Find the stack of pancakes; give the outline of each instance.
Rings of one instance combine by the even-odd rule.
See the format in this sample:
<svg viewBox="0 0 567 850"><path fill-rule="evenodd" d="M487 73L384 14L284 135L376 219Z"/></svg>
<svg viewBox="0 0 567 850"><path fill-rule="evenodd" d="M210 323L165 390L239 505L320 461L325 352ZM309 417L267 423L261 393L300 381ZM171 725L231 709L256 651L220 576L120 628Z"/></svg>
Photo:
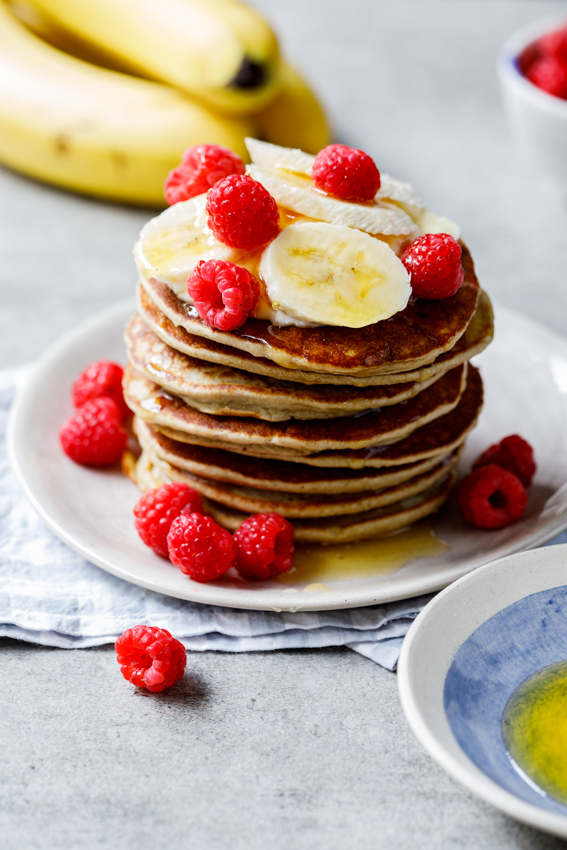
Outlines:
<svg viewBox="0 0 567 850"><path fill-rule="evenodd" d="M450 493L461 448L481 409L483 392L479 372L467 362L492 340L493 320L489 299L479 288L470 254L463 248L464 284L454 296L440 300L411 300L406 309L386 320L363 328L274 326L267 321L249 318L243 326L229 333L216 330L201 320L193 306L179 299L165 283L142 277L138 285L138 311L125 330L129 364L124 379L125 399L135 414L134 427L142 452L131 472L142 491L169 481L184 481L201 493L208 514L232 531L250 514L276 511L294 525L297 541L330 544L351 542L395 531L438 510Z"/></svg>

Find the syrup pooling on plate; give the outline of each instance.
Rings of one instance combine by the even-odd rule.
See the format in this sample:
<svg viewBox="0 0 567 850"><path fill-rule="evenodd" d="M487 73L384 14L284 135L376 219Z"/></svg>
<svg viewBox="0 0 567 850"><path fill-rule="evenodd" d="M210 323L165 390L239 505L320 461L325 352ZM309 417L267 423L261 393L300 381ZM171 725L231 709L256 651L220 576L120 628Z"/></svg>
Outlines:
<svg viewBox="0 0 567 850"><path fill-rule="evenodd" d="M293 569L278 578L278 582L295 584L310 583L320 584L329 581L348 581L354 579L362 579L382 574L386 575L394 572L415 559L441 554L448 550L448 544L438 538L428 523L423 523L387 537L377 537L350 544L324 546L300 544L296 546Z"/></svg>
<svg viewBox="0 0 567 850"><path fill-rule="evenodd" d="M523 682L513 693L504 711L502 719L502 734L513 766L537 790L567 805L567 661L560 661L538 671Z"/></svg>

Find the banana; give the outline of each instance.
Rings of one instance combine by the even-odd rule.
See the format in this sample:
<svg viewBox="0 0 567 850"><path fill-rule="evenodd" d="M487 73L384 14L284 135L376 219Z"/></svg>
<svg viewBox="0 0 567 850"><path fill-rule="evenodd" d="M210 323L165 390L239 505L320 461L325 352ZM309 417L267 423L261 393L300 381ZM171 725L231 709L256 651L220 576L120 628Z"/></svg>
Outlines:
<svg viewBox="0 0 567 850"><path fill-rule="evenodd" d="M447 217L441 216L427 209L410 184L381 172L381 186L375 197L376 206L352 204L329 198L313 191L310 176L315 157L299 149L289 148L248 137L245 141L252 163L250 174L263 183L281 204L309 216L331 222L357 227L375 235L402 234L410 232L400 228L403 223L408 226L407 219L401 218L392 224L389 217L378 210L391 209L393 204L410 217L420 234L446 232L459 240L461 233L459 225ZM369 225L364 226L365 212L367 216L373 216ZM399 230L385 228L399 226ZM284 189L279 183L287 184ZM322 215L321 211L326 211L326 216Z"/></svg>
<svg viewBox="0 0 567 850"><path fill-rule="evenodd" d="M221 117L169 87L99 68L71 57L49 46L26 29L0 1L0 161L31 176L78 191L122 201L163 206L163 182L169 170L179 163L182 151L188 146L206 142L218 142L246 156L242 137L254 134L255 127L249 120Z"/></svg>
<svg viewBox="0 0 567 850"><path fill-rule="evenodd" d="M46 18L123 64L132 73L164 82L180 89L226 115L248 115L261 111L274 99L281 85L277 40L272 30L258 14L236 0L27 0Z"/></svg>
<svg viewBox="0 0 567 850"><path fill-rule="evenodd" d="M275 100L262 112L254 117L258 127L257 135L271 143L290 148L298 148L315 154L329 143L329 128L324 111L313 93L295 69L282 60L281 67L281 78L282 88Z"/></svg>
<svg viewBox="0 0 567 850"><path fill-rule="evenodd" d="M306 175L281 169L267 169L254 164L247 167L248 173L265 187L275 199L279 205L308 217L333 224L357 228L371 234L389 236L418 236L418 230L412 219L400 207L385 201L363 204L346 201L318 192L312 186L311 179Z"/></svg>
<svg viewBox="0 0 567 850"><path fill-rule="evenodd" d="M411 293L410 277L400 260L388 245L359 230L322 222L309 222L287 226L263 251L259 272L265 283L272 307L302 321L353 328L360 328L388 318L406 306Z"/></svg>
<svg viewBox="0 0 567 850"><path fill-rule="evenodd" d="M140 274L147 278L154 278L168 285L180 299L191 302L186 285L187 278L199 261L214 259L234 262L238 252L216 240L212 232L207 226L206 195L200 195L189 200L175 204L156 217L150 220L143 228L134 249L135 260Z"/></svg>

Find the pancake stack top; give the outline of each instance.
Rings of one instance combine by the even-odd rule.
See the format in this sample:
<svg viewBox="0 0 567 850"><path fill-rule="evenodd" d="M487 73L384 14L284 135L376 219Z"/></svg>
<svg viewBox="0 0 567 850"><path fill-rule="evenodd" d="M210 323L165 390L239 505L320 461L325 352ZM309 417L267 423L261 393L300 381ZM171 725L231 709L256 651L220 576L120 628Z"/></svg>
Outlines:
<svg viewBox="0 0 567 850"><path fill-rule="evenodd" d="M452 297L436 300L413 299L398 272L400 252L422 233L443 232L459 237L457 225L428 211L409 185L384 175L375 201L364 204L339 200L314 191L309 175L314 157L250 139L251 176L265 186L279 204L281 233L266 247L246 252L219 243L207 224L205 195L174 205L146 225L134 250L139 271L138 311L125 330L129 364L124 383L126 401L135 414L134 427L143 452L130 472L142 491L169 481L184 481L201 493L210 516L232 531L250 514L275 511L290 519L298 541L328 544L355 541L396 530L437 511L450 493L461 448L482 407L482 383L478 371L467 362L492 340L493 320L489 298L480 290L469 251L463 246L464 283ZM228 332L216 329L200 318L187 292L186 279L200 260L224 259L249 269L260 282L259 305L241 327ZM364 251L377 243L386 268L370 281L371 287L398 274L396 286L383 288L372 309L386 311L382 319L365 324L355 297L341 300L340 293L350 292L352 274L371 263ZM408 291L401 305L394 303L405 285ZM360 241L351 247L350 236Z"/></svg>

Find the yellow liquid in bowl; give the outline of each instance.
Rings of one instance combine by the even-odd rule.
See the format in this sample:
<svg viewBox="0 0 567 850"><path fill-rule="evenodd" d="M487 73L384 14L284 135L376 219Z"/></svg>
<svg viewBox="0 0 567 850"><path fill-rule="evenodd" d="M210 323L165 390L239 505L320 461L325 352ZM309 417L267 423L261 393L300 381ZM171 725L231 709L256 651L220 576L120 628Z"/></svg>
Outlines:
<svg viewBox="0 0 567 850"><path fill-rule="evenodd" d="M520 685L512 695L504 711L502 721L502 731L505 744L515 765L536 785L549 796L567 806L567 661L562 661L544 668L533 675Z"/></svg>

